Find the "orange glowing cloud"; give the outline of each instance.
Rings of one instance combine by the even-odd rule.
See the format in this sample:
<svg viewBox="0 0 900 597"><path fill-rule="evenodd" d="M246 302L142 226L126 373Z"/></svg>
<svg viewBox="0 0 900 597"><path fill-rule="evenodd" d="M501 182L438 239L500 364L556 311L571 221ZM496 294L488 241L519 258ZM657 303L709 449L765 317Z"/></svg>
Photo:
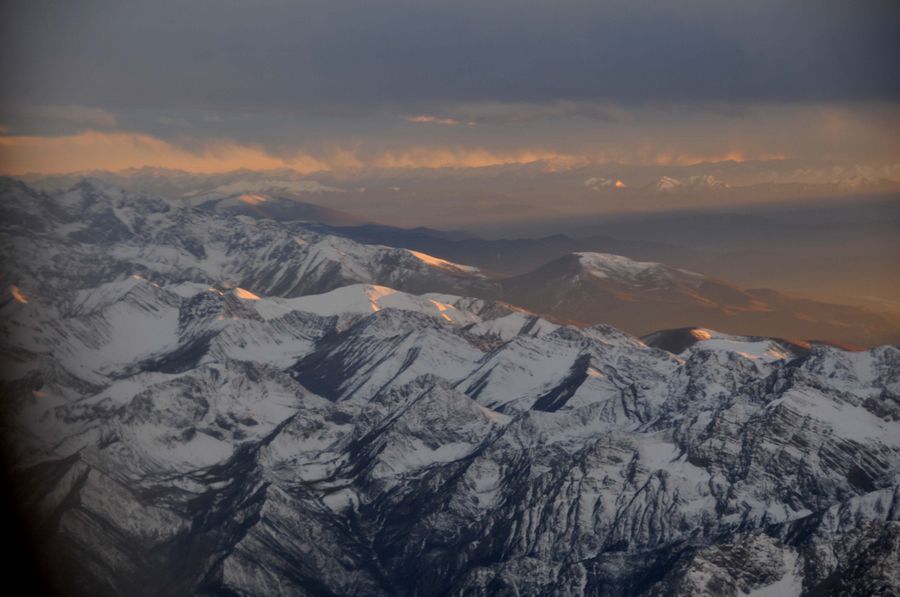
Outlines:
<svg viewBox="0 0 900 597"><path fill-rule="evenodd" d="M101 132L93 130L74 135L55 137L25 136L0 136L0 171L12 174L21 174L29 172L58 173L97 169L116 170L144 166L173 168L197 172L218 172L243 168L258 169L270 169L288 166L306 172L327 169L328 165L308 155L301 154L288 159L272 156L257 146L239 144L228 140L214 141L204 144L200 150L193 151L146 134L126 132Z"/></svg>
<svg viewBox="0 0 900 597"><path fill-rule="evenodd" d="M788 158L788 154L731 149L719 152L701 153L666 151L649 151L645 149L639 153L638 163L650 163L665 166L689 166L707 163L713 163L729 161L740 162L755 160L776 160Z"/></svg>
<svg viewBox="0 0 900 597"><path fill-rule="evenodd" d="M522 150L507 152L495 152L478 148L415 147L401 151L387 152L373 159L371 165L383 168L473 168L499 165L544 162L556 167L569 167L586 164L588 160L581 156L542 150Z"/></svg>
<svg viewBox="0 0 900 597"><path fill-rule="evenodd" d="M304 175L319 171L346 172L367 168L472 168L540 162L545 170L558 171L593 164L608 163L674 165L682 166L730 160L773 159L781 156L750 154L735 150L704 155L645 146L633 151L621 149L605 154L601 148L583 148L583 152L573 153L547 148L525 148L494 150L481 147L412 146L399 149L378 151L368 150L361 145L350 147L332 147L316 153L298 149L294 154L273 155L260 146L223 139L191 144L187 147L146 134L134 132L89 130L78 134L58 137L4 135L0 130L0 172L15 175L29 173L62 173L90 170L119 170L143 166L169 168L201 173L223 172L240 169L264 170L289 167Z"/></svg>
<svg viewBox="0 0 900 597"><path fill-rule="evenodd" d="M450 167L467 168L544 161L550 167L567 167L587 163L584 157L547 150L521 150L498 152L477 148L414 147L396 151L387 151L362 159L356 149L334 149L321 156L300 152L286 156L273 156L259 146L244 145L228 140L210 141L193 150L146 134L129 132L102 132L93 130L75 135L55 137L25 136L0 136L0 171L10 174L22 174L31 172L58 173L97 169L116 170L145 166L171 168L203 173L229 171L243 168L259 170L288 167L303 173L328 170L343 171L368 167L391 168L441 168Z"/></svg>
<svg viewBox="0 0 900 597"><path fill-rule="evenodd" d="M727 161L743 162L746 158L743 152L736 150L730 150L725 152L710 154L697 154L670 152L668 151L658 152L653 155L645 156L643 161L660 165L689 166L704 163L709 163Z"/></svg>
<svg viewBox="0 0 900 597"><path fill-rule="evenodd" d="M407 116L401 117L406 121L414 123L431 124L436 124L450 126L456 126L465 124L470 126L475 124L473 122L463 121L454 118L446 117L442 117L431 115L426 115Z"/></svg>

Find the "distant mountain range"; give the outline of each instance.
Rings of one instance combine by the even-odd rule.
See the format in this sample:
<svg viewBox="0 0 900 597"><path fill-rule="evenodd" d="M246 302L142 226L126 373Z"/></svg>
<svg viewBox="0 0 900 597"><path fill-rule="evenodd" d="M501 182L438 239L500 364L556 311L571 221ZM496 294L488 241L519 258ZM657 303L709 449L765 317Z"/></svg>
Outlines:
<svg viewBox="0 0 900 597"><path fill-rule="evenodd" d="M640 213L687 210L716 210L726 206L739 206L740 212L755 205L839 198L857 200L881 195L896 197L900 182L884 178L890 171L843 166L830 168L795 160L776 160L706 163L689 166L641 164L605 164L563 168L542 161L471 168L373 168L304 174L287 168L257 171L244 169L221 173L196 173L152 167L110 171L90 171L61 174L32 174L21 177L26 182L46 190L67 188L88 176L128 190L151 193L172 199L208 194L265 193L275 196L300 198L354 214L363 219L405 226L459 227L484 229L507 224L539 225L544 221L591 218L627 212Z"/></svg>
<svg viewBox="0 0 900 597"><path fill-rule="evenodd" d="M331 228L327 231L362 242L409 248L508 275L524 274L539 265L575 252L597 252L624 255L637 260L660 262L724 279L745 287L766 287L783 289L800 296L812 293L819 302L847 303L900 314L900 271L897 258L900 253L900 241L895 233L900 217L900 203L893 198L876 201L849 201L761 208L745 212L671 212L560 222L547 222L533 231L537 236L508 239L488 239L459 235L451 237L440 231L369 225ZM544 236L537 233L555 226L570 233Z"/></svg>
<svg viewBox="0 0 900 597"><path fill-rule="evenodd" d="M629 254L659 252L665 245L603 238L575 241L564 236L506 241L482 240L424 229L408 230L372 225L334 227L305 222L294 217L303 214L340 218L324 208L310 209L289 199L275 203L274 211L287 204L284 221L257 210L271 201L250 202L231 196L198 201L196 212L147 195L130 195L103 183L84 181L56 195L56 201L17 182L6 180L6 213L9 222L28 222L48 229L55 222L66 222L67 241L90 241L84 248L62 248L69 262L73 254L98 245L111 257L101 260L92 248L78 264L58 273L60 277L75 276L88 280L109 275L109 259L120 260L128 272L151 277L169 262L159 248L161 242L184 248L192 265L183 264L184 280L217 283L216 276L226 276L232 283L259 293L290 297L331 290L351 283L375 283L414 293L437 291L504 301L558 321L587 325L606 323L640 336L661 329L700 325L731 333L846 343L855 347L900 342L900 318L859 307L830 304L798 298L767 289L745 289L723 281L655 262L645 262L605 253L574 251L587 244L629 249ZM510 276L484 266L516 262L523 273ZM449 253L483 256L470 266L442 257ZM381 240L394 246L437 247L439 258L420 250L371 244ZM228 215L249 215L259 220L226 224ZM46 277L34 272L35 284L47 284ZM168 212L181 214L177 223L166 220ZM27 267L48 268L48 264L35 260ZM543 264L542 255L562 255ZM48 258L55 249L34 252ZM217 243L212 255L207 248L212 239ZM166 223L164 228L153 227L154 219ZM127 240L127 248L116 249L116 245Z"/></svg>
<svg viewBox="0 0 900 597"><path fill-rule="evenodd" d="M825 171L791 159L754 162L725 162L692 166L618 166L554 169L540 163L465 169L378 169L353 172L303 174L287 169L206 174L156 168L24 176L23 180L40 189L54 191L71 187L86 176L132 192L152 194L191 205L202 203L250 216L324 223L334 227L329 232L364 242L407 248L504 274L520 274L572 252L610 253L705 273L748 288L775 288L824 302L859 305L900 314L900 241L895 231L900 220L899 183L878 179L878 172L849 168ZM470 234L451 236L435 229L465 228ZM797 173L816 174L818 182L796 182ZM389 226L358 226L376 221Z"/></svg>

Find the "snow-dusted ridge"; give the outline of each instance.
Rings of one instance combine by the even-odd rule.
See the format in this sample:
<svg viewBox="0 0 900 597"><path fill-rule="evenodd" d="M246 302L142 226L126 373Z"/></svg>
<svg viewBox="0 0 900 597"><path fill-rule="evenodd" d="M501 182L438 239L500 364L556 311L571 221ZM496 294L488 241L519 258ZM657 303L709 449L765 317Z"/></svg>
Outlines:
<svg viewBox="0 0 900 597"><path fill-rule="evenodd" d="M288 299L270 298L260 299L252 306L265 320L281 317L293 311L299 311L324 316L355 314L366 314L390 308L423 313L457 324L468 324L482 321L475 314L457 309L454 305L431 298L427 295L419 296L401 292L382 286L360 284L347 286L319 295L312 295ZM460 298L441 296L445 298Z"/></svg>

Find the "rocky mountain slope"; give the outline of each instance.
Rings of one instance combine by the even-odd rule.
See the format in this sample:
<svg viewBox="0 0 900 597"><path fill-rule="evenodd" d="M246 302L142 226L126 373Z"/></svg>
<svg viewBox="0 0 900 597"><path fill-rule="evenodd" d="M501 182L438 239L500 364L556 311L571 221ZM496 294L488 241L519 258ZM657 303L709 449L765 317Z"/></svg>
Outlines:
<svg viewBox="0 0 900 597"><path fill-rule="evenodd" d="M2 240L7 256L2 275L2 438L19 503L53 585L65 594L502 595L529 594L596 595L889 594L898 584L900 528L900 349L888 345L860 352L692 328L640 340L609 326L564 327L503 303L462 296L454 290L497 283L478 271L420 254L323 237L297 227L183 210L163 201L87 186L48 196L13 183L5 188Z"/></svg>

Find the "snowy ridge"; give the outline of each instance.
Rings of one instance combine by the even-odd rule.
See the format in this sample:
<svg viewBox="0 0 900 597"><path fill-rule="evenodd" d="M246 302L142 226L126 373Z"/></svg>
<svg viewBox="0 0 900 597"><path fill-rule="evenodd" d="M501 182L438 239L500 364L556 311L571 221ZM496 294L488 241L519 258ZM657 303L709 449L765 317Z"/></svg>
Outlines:
<svg viewBox="0 0 900 597"><path fill-rule="evenodd" d="M367 285L349 285L324 294L307 296L290 299L280 299L276 298L261 300L253 306L264 319L270 319L282 316L292 311L300 311L325 316L348 314L366 314L389 308L425 313L455 324L464 324L481 322L475 314L462 311L450 304L423 296L416 296L394 290L383 286Z"/></svg>

